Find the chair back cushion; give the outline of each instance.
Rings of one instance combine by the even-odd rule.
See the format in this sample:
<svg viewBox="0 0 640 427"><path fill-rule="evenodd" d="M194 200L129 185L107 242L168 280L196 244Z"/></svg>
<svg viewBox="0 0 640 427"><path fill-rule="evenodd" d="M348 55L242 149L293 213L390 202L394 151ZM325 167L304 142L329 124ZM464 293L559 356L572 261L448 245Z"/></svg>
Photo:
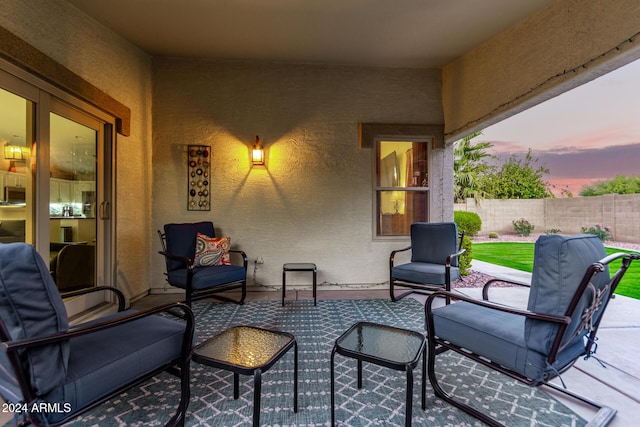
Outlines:
<svg viewBox="0 0 640 427"><path fill-rule="evenodd" d="M535 246L534 262L531 287L527 309L534 312L555 315L565 315L569 305L588 269L592 265L607 256L601 240L596 235L578 235L572 236L550 235L539 236ZM550 353L559 325L543 322L537 320L527 319L525 327L525 338L530 348L546 355ZM564 336L574 335L584 308L589 302L590 292L586 292L576 310L571 324ZM608 270L592 277L591 281L598 290L606 286L609 281L609 274ZM573 338L581 341L584 333Z"/></svg>
<svg viewBox="0 0 640 427"><path fill-rule="evenodd" d="M411 225L411 251L412 253L411 262L419 262L437 264L444 264L447 257L457 251L458 247L458 228L455 222L436 223L416 222ZM458 261L457 257L452 260L451 265L457 267Z"/></svg>
<svg viewBox="0 0 640 427"><path fill-rule="evenodd" d="M23 243L13 243L9 244L0 244L0 319L12 340L30 339L68 331L68 320L63 302L44 261L31 245ZM41 396L61 384L66 377L69 353L69 342L65 342L20 351L24 370L36 395ZM8 361L6 354L3 350L0 360L4 368L0 380L5 385L5 381L11 381L10 374L13 370Z"/></svg>
<svg viewBox="0 0 640 427"><path fill-rule="evenodd" d="M215 237L214 227L212 222L200 222L196 223L178 223L166 224L164 227L166 242L166 249L169 254L185 257L194 260L196 247L196 237L198 233L211 237ZM167 258L167 272L185 268L184 262Z"/></svg>

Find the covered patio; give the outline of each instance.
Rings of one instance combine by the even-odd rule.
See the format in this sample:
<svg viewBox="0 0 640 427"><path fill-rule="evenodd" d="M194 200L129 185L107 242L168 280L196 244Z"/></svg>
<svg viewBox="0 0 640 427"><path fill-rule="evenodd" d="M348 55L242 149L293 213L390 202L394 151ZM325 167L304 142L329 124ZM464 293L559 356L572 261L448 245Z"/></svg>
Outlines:
<svg viewBox="0 0 640 427"><path fill-rule="evenodd" d="M384 139L410 139L417 135L403 133L404 126L428 126L439 132L418 136L428 147L429 174L420 183L428 192L427 221L450 221L453 217L453 143L460 138L506 118L639 58L640 6L636 0L537 0L354 2L331 1L309 2L231 2L232 10L215 10L216 2L158 0L154 2L59 0L41 1L5 0L0 11L0 89L11 91L39 85L35 95L50 90L51 97L111 117L113 140L107 140L110 168L102 187L108 198L100 221L111 222L100 240L105 256L97 259L99 279L121 290L135 309L183 298L181 292L167 285L157 232L167 223L213 221L218 236L230 236L232 246L249 254L248 301L280 299L282 265L293 261L318 264L319 301L388 297L388 258L390 251L407 245L408 235L381 236L376 227L386 215L400 214L399 209L382 212L377 201L376 165L376 143ZM601 331L600 356L611 366L604 370L592 359L587 370L581 362L565 378L619 409L612 426L633 425L640 415L638 399L640 373L630 356L636 354L640 322L637 301L619 297L612 302ZM33 177L33 208L27 212L26 240L49 258L49 173L23 166ZM190 210L188 147L194 143L211 149L211 201L204 209ZM400 126L398 133L377 133L363 143L361 124ZM249 156L257 134L261 137L267 161L263 167L253 167ZM48 149L47 127L35 127L38 132L31 141L41 154ZM297 299L311 299L304 276L290 281ZM499 289L501 299L519 301L514 289ZM480 290L465 289L472 297Z"/></svg>
<svg viewBox="0 0 640 427"><path fill-rule="evenodd" d="M378 206L374 142L386 137L401 138L407 133L375 134L367 143L358 133L360 124L427 125L441 134L421 135L430 143L428 175L420 179L427 196L427 221L447 221L453 219L453 142L467 134L497 122L640 57L636 40L640 26L637 2L631 0L601 1L546 0L470 2L358 2L342 7L330 1L294 8L289 1L269 2L269 6L216 8L215 3L185 5L165 0L150 6L145 2L97 2L49 0L34 7L22 0L5 1L0 18L1 55L10 72L25 80L30 72L115 116L113 168L103 206L109 206L112 225L100 243L106 256L97 258L101 279L120 288L130 300L173 291L163 278L164 264L156 231L171 222L213 221L218 236L230 236L232 247L246 251L254 271L247 283L252 290L279 289L282 264L290 262L312 262L318 264L318 282L337 289L385 287L387 253L409 241L405 235L381 236L376 227L397 213ZM202 210L189 210L188 145L210 146L210 203ZM49 219L45 212L32 217L44 223L27 225L27 239L46 257ZM252 168L248 157L258 134L267 154L265 168ZM37 195L45 208L48 194ZM399 215L403 208L396 199Z"/></svg>

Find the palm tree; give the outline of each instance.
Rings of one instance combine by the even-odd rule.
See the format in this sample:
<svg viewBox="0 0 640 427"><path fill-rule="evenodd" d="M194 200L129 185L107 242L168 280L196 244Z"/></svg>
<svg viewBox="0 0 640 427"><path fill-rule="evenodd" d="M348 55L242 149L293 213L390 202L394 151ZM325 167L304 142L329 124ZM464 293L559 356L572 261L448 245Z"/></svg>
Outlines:
<svg viewBox="0 0 640 427"><path fill-rule="evenodd" d="M469 197L473 197L480 200L485 196L478 185L478 181L482 173L483 173L491 167L482 161L484 157L493 157L485 151L493 145L488 142L482 142L472 145L470 141L483 133L481 131L477 131L461 139L454 144L454 195L456 203Z"/></svg>

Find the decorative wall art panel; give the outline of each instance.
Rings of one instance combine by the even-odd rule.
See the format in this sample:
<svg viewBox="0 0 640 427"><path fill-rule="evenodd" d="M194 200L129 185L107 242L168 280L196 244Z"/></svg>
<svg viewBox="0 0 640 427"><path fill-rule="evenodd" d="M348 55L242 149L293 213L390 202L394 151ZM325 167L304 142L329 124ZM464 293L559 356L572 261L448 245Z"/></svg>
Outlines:
<svg viewBox="0 0 640 427"><path fill-rule="evenodd" d="M188 174L188 186L187 209L190 211L210 211L210 160L211 150L209 146L199 145L189 145L188 148L187 168Z"/></svg>

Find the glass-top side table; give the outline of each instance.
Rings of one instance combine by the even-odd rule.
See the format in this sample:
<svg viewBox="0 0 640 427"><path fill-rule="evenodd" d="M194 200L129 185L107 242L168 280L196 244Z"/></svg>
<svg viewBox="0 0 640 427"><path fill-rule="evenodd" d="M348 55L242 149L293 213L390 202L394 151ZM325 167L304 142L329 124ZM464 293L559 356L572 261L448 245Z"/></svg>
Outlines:
<svg viewBox="0 0 640 427"><path fill-rule="evenodd" d="M362 388L362 361L367 362L392 369L406 372L407 379L406 394L406 416L405 425L410 427L412 414L413 378L413 370L417 365L421 357L423 361L422 368L422 409L426 409L425 388L426 357L424 357L425 343L425 338L423 334L417 332L385 325L367 322L358 322L336 339L331 356L331 426L335 425L335 383L334 360L337 353L357 360L357 385L358 389Z"/></svg>
<svg viewBox="0 0 640 427"><path fill-rule="evenodd" d="M288 272L295 271L299 272L304 271L312 272L313 280L312 285L312 289L314 302L314 306L318 305L317 304L317 267L315 263L284 263L283 266L282 291L282 307L285 303L286 287L286 273Z"/></svg>
<svg viewBox="0 0 640 427"><path fill-rule="evenodd" d="M253 425L259 427L261 395L261 374L269 369L286 353L293 347L294 351L294 412L297 412L298 378L298 352L297 343L294 336L288 333L250 326L234 326L198 345L194 349L192 357L193 361L199 363L233 372L234 376L234 399L239 399L239 374L254 376L254 394Z"/></svg>

